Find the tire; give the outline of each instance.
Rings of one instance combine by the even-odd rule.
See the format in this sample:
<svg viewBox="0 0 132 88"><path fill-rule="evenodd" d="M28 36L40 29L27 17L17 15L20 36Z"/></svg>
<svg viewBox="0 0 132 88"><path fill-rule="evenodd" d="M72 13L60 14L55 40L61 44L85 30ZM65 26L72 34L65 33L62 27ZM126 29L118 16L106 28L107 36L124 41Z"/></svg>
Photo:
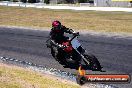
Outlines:
<svg viewBox="0 0 132 88"><path fill-rule="evenodd" d="M84 61L86 65L89 65L92 70L99 71L101 71L102 68L97 58L93 55L85 55L85 58L91 63L89 64L88 63Z"/></svg>
<svg viewBox="0 0 132 88"><path fill-rule="evenodd" d="M51 54L55 59L55 50L54 52L53 48L51 48Z"/></svg>
<svg viewBox="0 0 132 88"><path fill-rule="evenodd" d="M54 47L51 48L51 53L54 59L59 62L59 63L64 65L68 63L65 61L63 53L58 53L61 52L58 48Z"/></svg>
<svg viewBox="0 0 132 88"><path fill-rule="evenodd" d="M51 40L49 38L47 41L46 39L46 44L47 48L51 48Z"/></svg>
<svg viewBox="0 0 132 88"><path fill-rule="evenodd" d="M76 78L77 84L82 85L86 83L87 79L83 76L78 75Z"/></svg>
<svg viewBox="0 0 132 88"><path fill-rule="evenodd" d="M52 47L51 49L51 53L53 57L53 59L54 57L57 62L58 60L58 49L56 47Z"/></svg>

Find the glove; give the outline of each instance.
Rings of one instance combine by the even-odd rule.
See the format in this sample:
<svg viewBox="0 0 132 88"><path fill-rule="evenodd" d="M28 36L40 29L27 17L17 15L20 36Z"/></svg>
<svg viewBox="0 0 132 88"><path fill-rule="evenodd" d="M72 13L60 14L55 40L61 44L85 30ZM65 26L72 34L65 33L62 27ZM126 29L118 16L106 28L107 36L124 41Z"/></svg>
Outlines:
<svg viewBox="0 0 132 88"><path fill-rule="evenodd" d="M79 32L76 32L72 34L75 36L79 36Z"/></svg>

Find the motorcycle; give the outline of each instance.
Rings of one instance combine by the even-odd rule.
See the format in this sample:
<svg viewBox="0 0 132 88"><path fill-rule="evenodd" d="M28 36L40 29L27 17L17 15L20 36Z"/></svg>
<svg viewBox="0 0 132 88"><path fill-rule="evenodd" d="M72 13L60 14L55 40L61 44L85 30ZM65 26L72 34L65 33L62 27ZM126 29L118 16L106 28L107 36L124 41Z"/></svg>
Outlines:
<svg viewBox="0 0 132 88"><path fill-rule="evenodd" d="M78 65L78 66L83 63L85 63L86 66L90 67L90 69L98 71L101 71L102 68L98 60L94 55L90 55L86 54L87 51L85 50L77 39L78 37L77 35L73 35L73 37L68 39L67 41L63 41L62 45L61 47L57 47L56 49L56 47L52 47L52 43L53 41L49 39L45 42L48 44L46 44L47 46L47 47L51 48L51 53L52 55L57 61L66 65L72 64L74 65ZM49 44L48 42L50 41L50 45L47 45Z"/></svg>

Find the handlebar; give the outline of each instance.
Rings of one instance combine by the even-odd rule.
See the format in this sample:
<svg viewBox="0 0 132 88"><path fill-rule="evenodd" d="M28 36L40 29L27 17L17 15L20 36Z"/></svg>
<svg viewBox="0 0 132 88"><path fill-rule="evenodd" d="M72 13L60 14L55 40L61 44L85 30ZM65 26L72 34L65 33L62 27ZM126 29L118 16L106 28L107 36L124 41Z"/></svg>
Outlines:
<svg viewBox="0 0 132 88"><path fill-rule="evenodd" d="M79 34L79 32L77 32L78 35L74 35L70 40L71 41L78 36L79 36Z"/></svg>

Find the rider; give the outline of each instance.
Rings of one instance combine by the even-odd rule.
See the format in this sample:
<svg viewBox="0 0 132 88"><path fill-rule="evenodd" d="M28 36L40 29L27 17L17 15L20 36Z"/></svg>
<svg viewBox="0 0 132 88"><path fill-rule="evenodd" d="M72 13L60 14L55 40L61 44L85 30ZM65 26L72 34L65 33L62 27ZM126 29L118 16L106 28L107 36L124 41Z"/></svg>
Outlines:
<svg viewBox="0 0 132 88"><path fill-rule="evenodd" d="M48 43L50 43L51 51L51 53L55 53L52 55L54 58L59 59L55 57L57 56L55 55L58 55L59 53L61 59L61 53L60 55L57 48L64 48L66 47L61 44L69 39L69 37L64 36L64 33L67 33L72 34L78 36L79 34L79 32L75 32L71 29L66 27L63 25L62 25L60 21L56 20L57 21L53 21L52 24L52 28L50 32L50 41L52 41ZM71 58L66 58L67 61L71 61Z"/></svg>
<svg viewBox="0 0 132 88"><path fill-rule="evenodd" d="M64 33L67 33L75 35L79 35L80 34L73 31L73 30L66 27L62 25L60 21L56 20L57 21L53 21L52 24L52 28L50 33L50 37L51 39L53 44L58 47L62 47L62 45L61 45L63 41L65 41L69 38L65 36L64 37Z"/></svg>

